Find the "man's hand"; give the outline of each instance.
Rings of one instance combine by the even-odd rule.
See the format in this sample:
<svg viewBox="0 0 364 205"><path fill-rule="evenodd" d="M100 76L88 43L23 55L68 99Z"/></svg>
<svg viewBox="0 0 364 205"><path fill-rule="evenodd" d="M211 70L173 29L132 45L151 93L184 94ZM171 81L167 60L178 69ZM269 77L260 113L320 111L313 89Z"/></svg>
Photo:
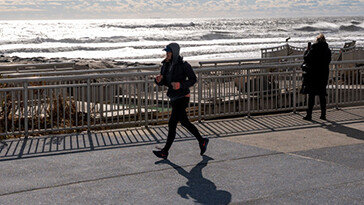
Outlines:
<svg viewBox="0 0 364 205"><path fill-rule="evenodd" d="M163 78L163 76L161 75L157 75L159 76L155 76L157 77L155 78L157 83L160 83Z"/></svg>
<svg viewBox="0 0 364 205"><path fill-rule="evenodd" d="M174 90L176 90L180 89L180 83L178 82L172 82L171 85L172 85Z"/></svg>

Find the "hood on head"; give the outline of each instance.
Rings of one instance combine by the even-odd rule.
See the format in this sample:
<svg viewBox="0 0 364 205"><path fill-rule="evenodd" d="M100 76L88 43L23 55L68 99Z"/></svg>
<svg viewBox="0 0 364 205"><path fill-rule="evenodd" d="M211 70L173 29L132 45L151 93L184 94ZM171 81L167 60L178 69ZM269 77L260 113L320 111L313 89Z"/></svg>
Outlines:
<svg viewBox="0 0 364 205"><path fill-rule="evenodd" d="M171 48L173 56L173 63L175 64L177 61L179 57L180 53L180 48L179 44L175 43L171 43L166 46L170 48Z"/></svg>
<svg viewBox="0 0 364 205"><path fill-rule="evenodd" d="M317 48L320 49L324 49L328 48L328 44L325 42L315 42L317 43L313 44L313 46L316 50Z"/></svg>

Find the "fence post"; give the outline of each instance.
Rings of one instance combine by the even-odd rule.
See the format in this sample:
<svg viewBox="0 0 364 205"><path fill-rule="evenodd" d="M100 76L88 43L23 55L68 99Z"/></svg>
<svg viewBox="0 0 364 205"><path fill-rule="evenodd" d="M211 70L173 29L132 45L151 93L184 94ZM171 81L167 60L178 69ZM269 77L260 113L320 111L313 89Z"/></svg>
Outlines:
<svg viewBox="0 0 364 205"><path fill-rule="evenodd" d="M91 114L91 104L90 106L91 100L91 81L90 76L87 80L87 134L89 139L90 147L91 150L94 150L94 146L91 134L91 120L90 122Z"/></svg>
<svg viewBox="0 0 364 205"><path fill-rule="evenodd" d="M90 96L91 94L90 79L89 77L87 80L87 131L90 136L91 125L90 118L91 112L91 108L90 104L91 98L90 100L91 96Z"/></svg>
<svg viewBox="0 0 364 205"><path fill-rule="evenodd" d="M145 79L145 127L148 127L148 77L146 74ZM150 99L153 100L155 99Z"/></svg>
<svg viewBox="0 0 364 205"><path fill-rule="evenodd" d="M339 92L338 88L339 90L338 86L339 87L338 81L339 77L338 79L339 74L338 67L337 65L334 65L335 69L336 76L335 77L336 84L335 88L336 86L335 91L335 99L336 109L339 109L339 98L338 94L339 96Z"/></svg>
<svg viewBox="0 0 364 205"><path fill-rule="evenodd" d="M260 76L259 79L259 85L260 95L258 99L259 99L259 106L257 102L257 105L259 109L260 110L264 110L264 90L263 92L264 87L263 80L264 80L264 76ZM261 70L260 73L262 72Z"/></svg>
<svg viewBox="0 0 364 205"><path fill-rule="evenodd" d="M139 118L138 123L139 126L143 125L142 124L142 107L141 109L142 103L142 91L141 93L142 86L141 82L136 82L138 83L136 84L137 94L137 98L135 99L137 99L136 103L137 101L138 113L138 117L136 118ZM141 81L142 77L138 78Z"/></svg>
<svg viewBox="0 0 364 205"><path fill-rule="evenodd" d="M202 110L201 112L202 106L202 101L201 103L202 99L202 76L201 72L198 72L198 121L201 122L202 120Z"/></svg>
<svg viewBox="0 0 364 205"><path fill-rule="evenodd" d="M250 69L247 69L247 93L248 91L247 95L248 97L247 101L248 100L247 104L248 110L248 117L250 117L251 113L251 106L250 97L251 93L250 92L251 88L249 87L251 87L250 82L251 82L250 77Z"/></svg>
<svg viewBox="0 0 364 205"><path fill-rule="evenodd" d="M24 90L24 125L25 123L24 128L24 132L25 138L28 138L29 134L28 121L28 82L24 82L23 86Z"/></svg>
<svg viewBox="0 0 364 205"><path fill-rule="evenodd" d="M100 110L99 109L100 115L100 120L101 122L104 116L104 92L107 90L103 88L106 88L107 85L106 84L102 84L101 86L100 84L99 90ZM107 111L107 106L106 109ZM107 115L106 118L107 120Z"/></svg>
<svg viewBox="0 0 364 205"><path fill-rule="evenodd" d="M296 87L297 80L296 71L296 67L294 67L293 70L293 112L296 113L297 101L296 103L297 98L296 100L297 96L296 94L297 92L296 93L297 85Z"/></svg>

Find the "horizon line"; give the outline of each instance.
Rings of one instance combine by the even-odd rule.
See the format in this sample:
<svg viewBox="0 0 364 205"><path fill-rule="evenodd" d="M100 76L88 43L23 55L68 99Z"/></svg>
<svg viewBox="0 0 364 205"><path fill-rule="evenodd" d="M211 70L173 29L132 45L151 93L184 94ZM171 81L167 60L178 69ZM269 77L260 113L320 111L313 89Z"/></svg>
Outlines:
<svg viewBox="0 0 364 205"><path fill-rule="evenodd" d="M291 19L300 18L321 18L326 17L330 18L339 17L364 17L364 13L363 15L327 15L297 16L270 16L242 17L244 16L238 17L239 16L233 17L150 17L130 18L123 17L117 18L86 18L88 17L82 18L60 18L40 19L42 18L36 19L38 18L30 19L14 19L10 18L0 19L0 21L26 21L24 20L33 21L34 21L55 20L53 21L62 20L120 20L141 19L267 19L269 18L274 19L293 18Z"/></svg>

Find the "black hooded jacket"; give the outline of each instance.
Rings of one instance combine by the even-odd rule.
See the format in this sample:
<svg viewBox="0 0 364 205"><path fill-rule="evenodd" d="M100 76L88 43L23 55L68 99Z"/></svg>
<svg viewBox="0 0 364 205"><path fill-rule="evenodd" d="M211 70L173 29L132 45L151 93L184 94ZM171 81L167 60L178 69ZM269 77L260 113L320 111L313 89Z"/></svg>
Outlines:
<svg viewBox="0 0 364 205"><path fill-rule="evenodd" d="M304 60L308 67L307 72L309 79L307 79L307 90L308 94L313 94L317 95L326 94L326 87L328 83L329 71L329 65L331 61L331 51L328 46L327 42L319 42L312 45L311 49L304 55Z"/></svg>
<svg viewBox="0 0 364 205"><path fill-rule="evenodd" d="M188 62L184 61L182 57L179 54L179 45L176 43L172 43L168 45L172 50L173 56L171 62L166 62L165 59L162 63L161 72L160 72L163 77L160 83L156 83L159 85L163 85L168 87L167 96L173 101L182 98L190 93L189 87L193 86L197 80L196 76L191 66ZM180 82L180 89L174 90L171 84L173 82Z"/></svg>

